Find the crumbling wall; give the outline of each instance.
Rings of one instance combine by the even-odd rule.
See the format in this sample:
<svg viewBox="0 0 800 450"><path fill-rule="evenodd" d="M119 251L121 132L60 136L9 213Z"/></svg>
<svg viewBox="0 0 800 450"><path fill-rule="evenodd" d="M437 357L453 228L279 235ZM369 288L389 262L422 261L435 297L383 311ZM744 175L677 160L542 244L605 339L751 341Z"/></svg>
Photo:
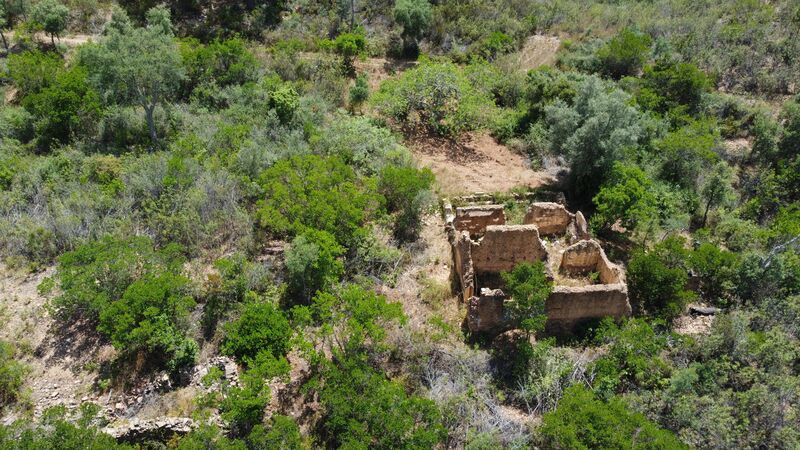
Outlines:
<svg viewBox="0 0 800 450"><path fill-rule="evenodd" d="M462 298L465 302L475 295L475 277L472 260L471 251L472 242L467 231L457 233L453 246L454 266L462 291Z"/></svg>
<svg viewBox="0 0 800 450"><path fill-rule="evenodd" d="M457 231L467 231L472 235L479 235L485 233L487 226L494 225L504 225L506 221L503 205L483 205L481 206L474 206L460 207L456 208L455 217L453 221L453 225Z"/></svg>
<svg viewBox="0 0 800 450"><path fill-rule="evenodd" d="M484 236L481 240L472 244L471 251L473 269L477 273L488 272L497 273L511 270L518 264L522 262L532 262L544 260L547 256L545 245L540 239L538 230L535 225L503 225L499 226L488 226Z"/></svg>
<svg viewBox="0 0 800 450"><path fill-rule="evenodd" d="M583 240L567 248L563 253L561 263L561 270L568 274L575 274L584 275L590 272L598 272L600 281L604 284L613 284L621 282L621 269L617 266L609 261L602 248L598 242L594 240Z"/></svg>
<svg viewBox="0 0 800 450"><path fill-rule="evenodd" d="M505 316L505 309L504 307L505 295L499 288L494 290L483 288L480 296L474 296L470 298L467 303L467 325L469 330L474 333L484 333L495 334L506 328L508 322Z"/></svg>
<svg viewBox="0 0 800 450"><path fill-rule="evenodd" d="M581 287L572 287L556 286L546 302L546 313L547 317L546 332L553 334L561 334L573 331L574 327L580 323L589 319L597 319L607 317L621 318L630 316L632 312L628 298L626 285L621 283L605 285L593 285Z"/></svg>
<svg viewBox="0 0 800 450"><path fill-rule="evenodd" d="M536 225L541 235L549 236L550 235L562 235L566 233L568 227L573 220L574 215L568 211L564 206L557 203L545 202L537 202L530 205L524 218L524 223L529 224Z"/></svg>

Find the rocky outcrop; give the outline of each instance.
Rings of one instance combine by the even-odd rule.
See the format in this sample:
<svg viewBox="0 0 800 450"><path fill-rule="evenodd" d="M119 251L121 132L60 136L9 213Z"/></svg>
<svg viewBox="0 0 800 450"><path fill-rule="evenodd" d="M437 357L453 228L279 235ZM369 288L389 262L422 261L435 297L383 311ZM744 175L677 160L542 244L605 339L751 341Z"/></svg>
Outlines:
<svg viewBox="0 0 800 450"><path fill-rule="evenodd" d="M199 425L193 419L181 417L165 417L151 420L140 420L135 418L125 423L121 423L107 427L100 431L110 435L121 442L134 443L139 443L147 441L165 442L175 435L186 435Z"/></svg>

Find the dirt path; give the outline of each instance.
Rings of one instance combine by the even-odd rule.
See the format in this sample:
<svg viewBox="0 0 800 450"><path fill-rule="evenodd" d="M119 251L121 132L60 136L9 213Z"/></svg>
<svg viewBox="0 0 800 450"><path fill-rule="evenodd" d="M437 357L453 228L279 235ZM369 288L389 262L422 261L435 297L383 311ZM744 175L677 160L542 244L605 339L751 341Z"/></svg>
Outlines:
<svg viewBox="0 0 800 450"><path fill-rule="evenodd" d="M556 181L551 173L533 171L527 159L494 140L491 136L481 132L468 134L457 141L429 136L413 138L407 143L422 166L429 167L436 175L441 194L450 196L478 192L505 192L517 187L526 187L533 188L552 183Z"/></svg>

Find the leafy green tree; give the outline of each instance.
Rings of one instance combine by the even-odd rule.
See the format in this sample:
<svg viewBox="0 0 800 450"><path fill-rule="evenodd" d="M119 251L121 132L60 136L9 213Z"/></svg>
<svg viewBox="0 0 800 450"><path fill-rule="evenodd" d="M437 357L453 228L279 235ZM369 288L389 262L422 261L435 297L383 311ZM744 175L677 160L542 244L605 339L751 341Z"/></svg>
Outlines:
<svg viewBox="0 0 800 450"><path fill-rule="evenodd" d="M324 373L324 383L319 393L320 401L325 409L325 414L322 420L322 437L328 447L389 449L404 448L434 448L441 442L445 435L438 409L432 401L416 396L407 394L401 384L389 380L359 358L353 357L332 364Z"/></svg>
<svg viewBox="0 0 800 450"><path fill-rule="evenodd" d="M394 11L394 20L403 27L403 32L404 46L407 52L416 53L418 42L421 37L430 24L432 19L432 9L428 0L399 0L395 2Z"/></svg>
<svg viewBox="0 0 800 450"><path fill-rule="evenodd" d="M285 263L289 278L289 292L299 303L308 303L317 292L326 290L338 282L344 273L344 266L339 258L344 254L344 250L332 235L325 231L310 229L295 237L285 256Z"/></svg>
<svg viewBox="0 0 800 450"><path fill-rule="evenodd" d="M705 226L707 221L709 211L713 208L716 208L728 204L735 197L735 192L732 186L733 176L734 178L733 170L726 162L720 161L713 167L708 175L703 181L701 189L701 194L705 204L701 226Z"/></svg>
<svg viewBox="0 0 800 450"><path fill-rule="evenodd" d="M185 68L186 76L184 83L185 96L189 95L198 85L210 85L218 88L234 85L239 85L257 80L258 72L258 64L253 54L248 50L244 41L238 38L234 38L223 40L217 39L206 45L193 38L187 38L180 42L181 59Z"/></svg>
<svg viewBox="0 0 800 450"><path fill-rule="evenodd" d="M31 20L40 26L51 38L51 44L55 45L54 37L60 37L60 34L66 29L70 12L67 7L57 0L42 0L35 4L31 12Z"/></svg>
<svg viewBox="0 0 800 450"><path fill-rule="evenodd" d="M567 389L557 409L544 415L541 431L544 447L556 449L586 450L600 448L656 450L654 449L688 449L689 447L679 441L675 435L659 427L641 414L630 411L621 398L616 397L607 402L597 399L591 391L581 386L574 386Z"/></svg>
<svg viewBox="0 0 800 450"><path fill-rule="evenodd" d="M366 48L366 37L360 32L347 32L339 35L333 42L333 48L342 58L342 66L345 73L349 76L355 76L355 67L354 63L355 57L363 53Z"/></svg>
<svg viewBox="0 0 800 450"><path fill-rule="evenodd" d="M101 43L93 45L85 45L80 48L79 61L89 69L89 78L107 104L137 105L143 107L153 149L158 143L158 139L154 115L155 109L176 96L179 86L185 75L180 53L172 35L168 30L169 21L164 10L158 10L147 17L153 20L146 28L111 28Z"/></svg>
<svg viewBox="0 0 800 450"><path fill-rule="evenodd" d="M260 183L264 191L264 199L257 203L257 215L261 226L280 236L294 236L310 228L326 231L335 237L338 243L348 248L356 243L363 231L363 226L382 200L376 195L369 180L360 179L353 170L336 157L325 158L314 155L294 156L287 160L281 160L261 174Z"/></svg>
<svg viewBox="0 0 800 450"><path fill-rule="evenodd" d="M381 173L379 178L378 191L386 200L386 206L389 213L395 214L394 229L394 236L401 241L407 242L415 240L418 236L421 226L422 215L431 202L431 188L434 181L434 174L427 168L420 170L413 167L393 166L387 166Z"/></svg>
<svg viewBox="0 0 800 450"><path fill-rule="evenodd" d="M292 330L288 320L280 309L270 300L261 298L254 294L249 294L247 300L241 308L241 315L235 320L224 325L225 336L221 346L222 352L250 365L257 361L260 353L265 352L277 359L285 356L289 349L289 341L292 335Z"/></svg>
<svg viewBox="0 0 800 450"><path fill-rule="evenodd" d="M603 230L607 230L618 221L628 230L632 230L641 224L651 221L657 217L657 200L652 191L652 181L645 172L638 167L617 162L614 166L608 180L602 185L598 194L592 199L597 209L591 220L594 226Z"/></svg>
<svg viewBox="0 0 800 450"><path fill-rule="evenodd" d="M64 71L64 61L58 54L51 52L43 52L35 50L18 54L11 54L8 59L8 75L13 81L23 101L26 96L38 93L53 83L59 74Z"/></svg>
<svg viewBox="0 0 800 450"><path fill-rule="evenodd" d="M39 92L25 97L23 104L37 120L35 127L41 144L45 149L49 149L54 142L66 144L74 137L89 134L95 125L101 114L101 105L99 97L92 87L88 83L86 70L82 67L78 66L59 73L50 84Z"/></svg>
<svg viewBox="0 0 800 450"><path fill-rule="evenodd" d="M614 162L622 159L623 150L636 146L644 133L641 114L636 108L629 105L629 96L618 89L610 90L604 82L594 77L589 77L580 87L571 106L560 100L545 108L546 119L550 129L550 140L553 150L558 154L566 155L571 167L570 177L572 182L572 189L578 197L587 199L594 196L612 169Z"/></svg>
<svg viewBox="0 0 800 450"><path fill-rule="evenodd" d="M627 273L631 300L640 309L656 316L671 320L681 314L686 304L694 297L692 292L685 289L688 278L685 262L687 257L683 239L676 237L671 237L656 245L652 251L637 250L633 253L627 268Z"/></svg>
<svg viewBox="0 0 800 450"><path fill-rule="evenodd" d="M22 386L28 373L30 372L30 368L16 359L16 349L12 344L4 341L0 341L0 408L14 403L20 398ZM1 443L3 438L0 438Z"/></svg>
<svg viewBox="0 0 800 450"><path fill-rule="evenodd" d="M720 306L728 306L737 285L740 262L740 258L737 254L721 249L712 243L704 243L690 253L688 260L689 265L700 279L700 290L704 298Z"/></svg>
<svg viewBox="0 0 800 450"><path fill-rule="evenodd" d="M660 140L654 143L654 147L660 154L663 161L660 170L659 177L684 189L692 191L698 188L699 180L702 173L709 169L718 161L719 157L715 151L719 137L711 122L695 122L669 133Z"/></svg>
<svg viewBox="0 0 800 450"><path fill-rule="evenodd" d="M531 263L525 262L517 265L512 271L500 273L508 290L508 293L512 300L508 303L507 308L512 320L517 323L527 334L533 334L543 330L547 319L545 312L545 303L553 289L553 283L547 279L544 263L540 262Z"/></svg>
<svg viewBox="0 0 800 450"><path fill-rule="evenodd" d="M625 29L621 31L606 44L597 51L597 56L600 62L602 73L614 79L619 79L625 76L631 76L636 75L649 57L652 40L648 35L634 31L630 29Z"/></svg>
<svg viewBox="0 0 800 450"><path fill-rule="evenodd" d="M644 108L679 119L685 115L695 116L700 110L703 94L711 88L712 84L708 76L692 63L678 63L667 60L661 60L645 68L641 81L641 87L636 97L638 103Z"/></svg>
<svg viewBox="0 0 800 450"><path fill-rule="evenodd" d="M357 285L348 285L335 292L321 292L316 296L307 312L315 324L323 326L322 334L331 348L344 357L361 354L367 349L370 344L374 347L382 346L387 333L387 326L394 322L404 323L406 319L399 303L388 303L386 297Z"/></svg>

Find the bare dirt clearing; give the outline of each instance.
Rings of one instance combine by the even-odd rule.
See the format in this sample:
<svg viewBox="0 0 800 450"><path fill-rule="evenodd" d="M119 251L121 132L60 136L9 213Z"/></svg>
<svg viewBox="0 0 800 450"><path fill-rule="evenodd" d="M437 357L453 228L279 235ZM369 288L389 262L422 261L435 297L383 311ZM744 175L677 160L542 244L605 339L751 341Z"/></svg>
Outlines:
<svg viewBox="0 0 800 450"><path fill-rule="evenodd" d="M554 64L556 60L556 56L561 44L560 38L554 36L535 35L528 37L521 50L518 57L519 69L526 71L537 68L542 65L550 65Z"/></svg>
<svg viewBox="0 0 800 450"><path fill-rule="evenodd" d="M478 192L505 192L517 187L535 188L556 182L556 177L551 172L538 172L531 169L529 160L496 141L490 136L484 133L474 132L456 140L430 136L412 137L407 143L422 166L428 167L435 173L442 195L454 195Z"/></svg>

